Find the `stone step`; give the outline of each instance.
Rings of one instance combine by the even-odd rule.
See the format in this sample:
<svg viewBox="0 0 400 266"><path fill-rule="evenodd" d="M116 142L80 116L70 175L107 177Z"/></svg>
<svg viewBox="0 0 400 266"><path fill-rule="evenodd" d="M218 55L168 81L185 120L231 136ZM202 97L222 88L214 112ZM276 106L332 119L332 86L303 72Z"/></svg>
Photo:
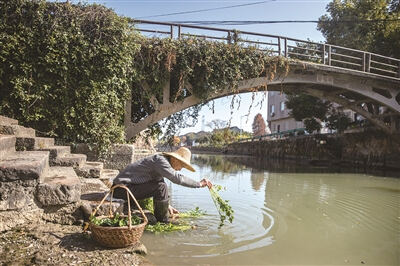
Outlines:
<svg viewBox="0 0 400 266"><path fill-rule="evenodd" d="M0 161L0 181L4 181L29 180L41 180L43 174L48 167L49 163L49 152L43 151L27 151L23 152L17 152L10 154L5 158Z"/></svg>
<svg viewBox="0 0 400 266"><path fill-rule="evenodd" d="M39 150L48 151L50 152L50 165L58 165L54 163L57 159L62 157L65 155L70 154L70 146L50 146ZM66 166L71 166L69 165L65 165ZM61 166L65 166L63 165L61 165Z"/></svg>
<svg viewBox="0 0 400 266"><path fill-rule="evenodd" d="M17 120L10 118L0 115L0 125L18 125L18 120Z"/></svg>
<svg viewBox="0 0 400 266"><path fill-rule="evenodd" d="M86 161L86 155L80 154L65 154L61 156L56 158L54 162L52 162L53 165L64 166L70 166L75 168L76 169L81 167Z"/></svg>
<svg viewBox="0 0 400 266"><path fill-rule="evenodd" d="M100 179L107 187L111 188L113 181L113 180L119 173L119 171L118 170L108 169L103 169L101 173Z"/></svg>
<svg viewBox="0 0 400 266"><path fill-rule="evenodd" d="M36 199L44 206L63 205L80 201L81 193L81 184L79 179L72 167L50 167L46 172L44 176L43 181L38 185L36 193Z"/></svg>
<svg viewBox="0 0 400 266"><path fill-rule="evenodd" d="M0 133L0 160L7 157L9 155L7 154L14 153L15 151L15 149L16 137L12 135L1 135Z"/></svg>
<svg viewBox="0 0 400 266"><path fill-rule="evenodd" d="M98 179L88 178L80 178L81 186L81 191L82 195L85 194L95 192L105 192L109 190L109 189L102 181Z"/></svg>
<svg viewBox="0 0 400 266"><path fill-rule="evenodd" d="M34 137L17 137L16 144L16 149L20 151L27 150L42 150L46 148L54 146L54 138Z"/></svg>
<svg viewBox="0 0 400 266"><path fill-rule="evenodd" d="M31 128L27 128L22 126L16 125L0 125L0 134L13 135L17 136L18 137L35 137L35 130Z"/></svg>
<svg viewBox="0 0 400 266"><path fill-rule="evenodd" d="M82 166L76 169L75 170L78 176L86 178L100 178L101 174L101 172L103 169L103 163L101 162L88 162L86 161Z"/></svg>

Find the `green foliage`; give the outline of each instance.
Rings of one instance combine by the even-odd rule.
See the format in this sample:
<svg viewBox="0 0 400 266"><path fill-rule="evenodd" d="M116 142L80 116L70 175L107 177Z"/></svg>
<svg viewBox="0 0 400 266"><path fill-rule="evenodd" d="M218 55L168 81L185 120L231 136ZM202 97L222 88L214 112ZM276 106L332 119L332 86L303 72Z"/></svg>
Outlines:
<svg viewBox="0 0 400 266"><path fill-rule="evenodd" d="M185 212L179 214L179 218L197 218L202 216L206 214L206 212L202 210L198 207L197 207L193 210L192 210Z"/></svg>
<svg viewBox="0 0 400 266"><path fill-rule="evenodd" d="M333 130L337 130L341 132L347 128L348 128L351 122L350 118L342 112L337 110L339 108L326 101L321 100L313 96L302 93L289 93L287 96L286 106L291 109L290 114L298 121L303 121L305 126L306 130L311 133L315 131L319 132L321 128L321 122L327 122L327 127Z"/></svg>
<svg viewBox="0 0 400 266"><path fill-rule="evenodd" d="M93 216L90 216L89 220L92 224L100 226L111 227L122 227L127 226L129 225L129 221L128 217L122 216L118 213L117 213L112 217L107 217L101 218ZM137 225L142 223L142 220L138 217L132 214L131 219L131 225Z"/></svg>
<svg viewBox="0 0 400 266"><path fill-rule="evenodd" d="M291 109L290 114L295 120L300 121L306 118L314 117L321 120L325 118L328 111L330 107L330 103L317 98L313 96L302 93L287 93L287 100L285 103L288 109Z"/></svg>
<svg viewBox="0 0 400 266"><path fill-rule="evenodd" d="M398 0L334 0L328 4L326 10L330 14L321 16L318 24L318 28L325 37L328 43L377 53L398 58L400 58L400 23L399 19L400 9ZM358 20L373 20L369 22ZM348 21L344 23L339 21Z"/></svg>
<svg viewBox="0 0 400 266"><path fill-rule="evenodd" d="M161 233L170 232L181 231L185 231L189 230L193 228L193 226L192 226L186 222L180 222L179 224L175 224L169 223L167 224L158 222L154 225L147 225L145 229L147 231L154 233ZM193 210L192 210L185 212L179 214L179 218L187 219L192 218L197 218L202 216L206 214L206 212L201 210L198 206Z"/></svg>
<svg viewBox="0 0 400 266"><path fill-rule="evenodd" d="M154 112L163 100L162 89L169 80L172 90L169 101L177 104L192 93L203 100L203 104L214 94L228 89L234 94L240 80L263 76L273 79L278 72L284 75L288 70L288 63L285 58L268 56L268 53L253 48L195 39L172 40L168 39L146 38L138 34L127 18L117 16L113 11L100 5L72 4L68 2L47 2L43 0L19 0L15 1L0 1L0 113L16 118L24 125L33 127L45 135L62 138L66 142L84 142L98 146L99 152L103 154L112 143L124 141L124 127L123 122L125 100L132 94L132 121L137 122ZM148 134L159 134L161 126L165 127L168 134L172 134L179 127L196 123L200 105L173 115L160 124L151 127Z"/></svg>
<svg viewBox="0 0 400 266"><path fill-rule="evenodd" d="M220 223L219 228L221 228L224 224L225 220L228 219L230 223L232 223L234 218L233 214L234 212L232 208L228 203L228 200L223 200L218 193L222 188L223 187L219 185L215 185L210 189L210 193L214 203L219 213L220 217Z"/></svg>
<svg viewBox="0 0 400 266"><path fill-rule="evenodd" d="M0 1L0 112L20 120L25 125L31 126L51 136L59 136L69 141L84 142L99 145L102 151L113 142L120 142L124 140L124 130L123 126L124 104L129 92L131 80L136 74L131 64L139 46L135 41L136 35L126 19L118 16L111 10L99 5L89 5L38 1L18 0L18 1Z"/></svg>
<svg viewBox="0 0 400 266"><path fill-rule="evenodd" d="M170 223L167 224L158 222L154 225L146 225L145 230L154 233L162 233L169 232L182 231L186 231L192 229L192 226L187 224L178 224L178 225Z"/></svg>
<svg viewBox="0 0 400 266"><path fill-rule="evenodd" d="M307 132L312 133L315 131L319 132L321 129L321 123L318 121L313 117L309 118L304 119L304 125L307 131Z"/></svg>
<svg viewBox="0 0 400 266"><path fill-rule="evenodd" d="M132 113L132 121L136 122L155 112L155 105L162 103L162 89L170 78L170 85L173 92L170 96L170 102L179 102L192 94L203 100L204 105L212 95L228 90L235 94L239 81L262 76L272 79L279 73L284 76L288 70L288 61L282 57L272 57L254 47L246 48L236 44L230 45L219 42L214 42L191 38L176 40L171 39L141 38L140 43L140 52L134 63L137 75L135 82L136 86L144 89L133 92ZM185 110L181 113L170 117L165 120L163 126L168 128L168 133L173 134L177 123L182 122L193 124L197 121L198 110L202 106L197 106L197 108Z"/></svg>
<svg viewBox="0 0 400 266"><path fill-rule="evenodd" d="M337 132L342 132L350 126L351 122L351 120L345 113L336 111L331 114L330 114L327 119L327 127L330 129L335 129L339 131Z"/></svg>

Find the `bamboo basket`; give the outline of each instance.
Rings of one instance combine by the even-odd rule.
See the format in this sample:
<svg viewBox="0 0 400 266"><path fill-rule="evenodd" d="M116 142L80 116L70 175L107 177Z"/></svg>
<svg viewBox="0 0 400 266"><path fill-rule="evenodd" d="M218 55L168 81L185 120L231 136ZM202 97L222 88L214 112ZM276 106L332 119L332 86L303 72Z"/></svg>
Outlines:
<svg viewBox="0 0 400 266"><path fill-rule="evenodd" d="M116 188L122 188L127 191L128 209L128 219L129 223L128 226L120 227L110 227L100 226L96 225L89 221L89 227L94 239L103 246L115 248L120 248L129 246L133 245L138 242L142 235L148 220L142 209L138 203L136 199L129 189L123 185L120 184L113 186L110 190L104 197L100 203L92 213L92 216L94 216L104 202L107 197L111 194L111 196L109 216L99 216L99 218L113 217L112 208L113 193ZM138 225L132 225L132 219L130 203L129 196L133 199L143 217L143 222Z"/></svg>

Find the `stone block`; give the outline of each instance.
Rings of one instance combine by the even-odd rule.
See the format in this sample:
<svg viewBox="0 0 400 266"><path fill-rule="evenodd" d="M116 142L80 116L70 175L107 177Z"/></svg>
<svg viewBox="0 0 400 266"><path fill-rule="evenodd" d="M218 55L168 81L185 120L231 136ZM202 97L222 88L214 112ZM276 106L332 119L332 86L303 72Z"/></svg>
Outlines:
<svg viewBox="0 0 400 266"><path fill-rule="evenodd" d="M80 202L77 202L64 205L48 206L44 207L44 211L41 217L43 220L54 223L66 225L82 224L84 216L82 211Z"/></svg>
<svg viewBox="0 0 400 266"><path fill-rule="evenodd" d="M135 150L134 145L124 144L117 144L112 147L110 154L107 157L104 163L104 167L106 168L118 170L123 170L126 166L134 161L134 154Z"/></svg>
<svg viewBox="0 0 400 266"><path fill-rule="evenodd" d="M98 161L99 159L98 155L98 151L96 147L93 147L93 148L88 145L84 143L81 143L77 144L71 145L71 149L73 153L78 154L84 154L87 156L87 160L92 161Z"/></svg>
<svg viewBox="0 0 400 266"><path fill-rule="evenodd" d="M14 135L18 137L35 137L35 130L31 128L27 128L22 126L16 125L1 125L0 123L0 134L10 135Z"/></svg>
<svg viewBox="0 0 400 266"><path fill-rule="evenodd" d="M104 192L109 190L109 189L102 181L98 179L94 179L80 178L81 186L81 193L84 194L94 192Z"/></svg>
<svg viewBox="0 0 400 266"><path fill-rule="evenodd" d="M78 176L86 178L100 178L102 170L103 170L103 163L101 162L85 162L82 166L76 169L75 170Z"/></svg>
<svg viewBox="0 0 400 266"><path fill-rule="evenodd" d="M86 161L86 155L82 154L64 154L63 156L56 158L54 162L51 163L51 165L66 166L74 167L75 169L81 167Z"/></svg>
<svg viewBox="0 0 400 266"><path fill-rule="evenodd" d="M71 203L78 202L80 198L81 194L81 185L80 181L75 172L72 168L68 167L50 167L45 176L43 181L38 186L36 192L36 198L43 206L60 205L65 205Z"/></svg>
<svg viewBox="0 0 400 266"><path fill-rule="evenodd" d="M49 151L50 155L50 165L57 165L55 162L57 159L65 155L70 154L70 146L51 146L47 147L40 150ZM65 165L68 166L70 165Z"/></svg>
<svg viewBox="0 0 400 266"><path fill-rule="evenodd" d="M54 146L54 138L34 137L17 137L16 144L16 149L20 151L29 150L44 150L44 148L48 148L49 147Z"/></svg>
<svg viewBox="0 0 400 266"><path fill-rule="evenodd" d="M17 120L10 118L0 115L0 125L18 125L18 120Z"/></svg>
<svg viewBox="0 0 400 266"><path fill-rule="evenodd" d="M15 151L15 146L16 140L15 136L11 135L0 135L0 160L8 156L8 154L16 152Z"/></svg>
<svg viewBox="0 0 400 266"><path fill-rule="evenodd" d="M34 205L34 194L39 180L18 180L11 182L0 182L0 211L13 210L21 209L25 209L29 206Z"/></svg>
<svg viewBox="0 0 400 266"><path fill-rule="evenodd" d="M45 171L48 167L49 153L44 151L29 151L25 152L16 152L13 154L11 154L4 159L0 160L0 181L4 182L5 181L28 180L35 179L40 179Z"/></svg>
<svg viewBox="0 0 400 266"><path fill-rule="evenodd" d="M119 174L119 171L118 170L108 169L103 169L101 174L100 179L107 187L111 188L111 187L113 183L114 178Z"/></svg>

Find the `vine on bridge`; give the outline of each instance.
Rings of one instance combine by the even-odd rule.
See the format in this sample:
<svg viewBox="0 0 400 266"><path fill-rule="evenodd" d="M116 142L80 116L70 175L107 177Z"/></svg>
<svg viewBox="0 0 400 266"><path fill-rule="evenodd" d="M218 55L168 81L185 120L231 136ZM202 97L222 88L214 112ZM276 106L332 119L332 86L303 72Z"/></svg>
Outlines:
<svg viewBox="0 0 400 266"><path fill-rule="evenodd" d="M161 104L163 89L166 83L170 81L171 91L169 101L178 103L191 94L202 100L201 104L175 114L167 118L162 125L166 127L166 134L172 134L180 127L197 122L197 116L200 108L216 95L223 92L227 94L238 94L238 83L243 80L260 77L265 77L270 80L279 75L286 75L289 68L288 60L279 56L272 56L267 52L259 50L255 47L246 47L236 44L230 44L193 38L176 40L170 39L148 38L139 38L140 50L134 61L134 68L137 73L132 92L132 121L137 122L154 112L157 104ZM231 101L241 101L234 97ZM257 92L260 88L253 88ZM231 109L235 105L232 102ZM159 123L154 127L160 127Z"/></svg>

